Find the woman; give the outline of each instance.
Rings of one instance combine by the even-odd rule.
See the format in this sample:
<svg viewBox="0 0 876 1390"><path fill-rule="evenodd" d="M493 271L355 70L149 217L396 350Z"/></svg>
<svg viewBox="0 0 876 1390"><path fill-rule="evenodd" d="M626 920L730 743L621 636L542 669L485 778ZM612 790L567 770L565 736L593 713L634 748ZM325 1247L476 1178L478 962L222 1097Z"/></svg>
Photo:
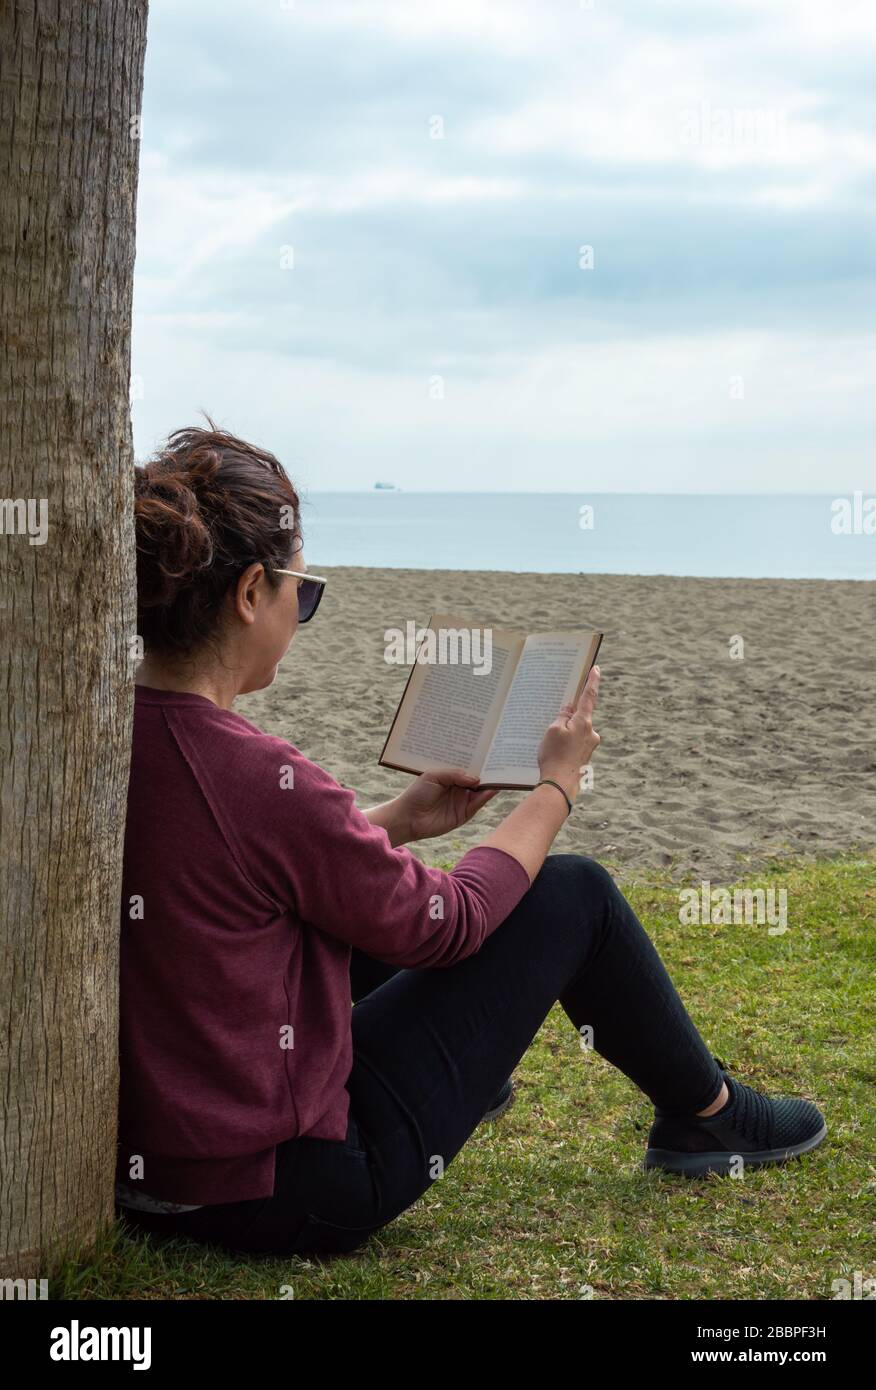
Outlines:
<svg viewBox="0 0 876 1390"><path fill-rule="evenodd" d="M232 710L237 696L270 685L299 625L315 613L323 585L305 574L297 494L274 456L213 428L180 430L136 477L139 630L147 652L138 672L123 884L118 1201L134 1224L244 1251L303 1254L350 1251L412 1204L446 1168L484 1116L507 1103L509 1077L556 1000L598 1051L646 1093L656 1108L644 1164L691 1176L784 1160L819 1145L827 1130L815 1105L800 1099L770 1100L731 1077L700 1038L642 926L606 871L586 856L548 853L578 794L580 770L600 743L592 725L600 674L595 668L576 707L564 707L540 743L541 782L448 873L427 867L403 845L452 831L494 795L454 768L418 777L394 800L362 812L351 793L284 740L264 734Z"/></svg>

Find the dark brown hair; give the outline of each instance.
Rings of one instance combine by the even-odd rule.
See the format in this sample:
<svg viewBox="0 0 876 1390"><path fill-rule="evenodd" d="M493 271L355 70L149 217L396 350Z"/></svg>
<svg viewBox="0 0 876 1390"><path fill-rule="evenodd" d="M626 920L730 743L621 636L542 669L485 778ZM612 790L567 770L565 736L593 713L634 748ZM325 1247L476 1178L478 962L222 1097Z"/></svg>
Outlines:
<svg viewBox="0 0 876 1390"><path fill-rule="evenodd" d="M271 574L272 568L288 568L293 554L301 545L299 497L275 456L218 428L209 420L210 429L192 427L176 430L154 457L135 470L135 524L137 557L138 631L147 649L182 655L191 653L216 636L225 597L242 572L255 561L263 563L272 588L281 582Z"/></svg>

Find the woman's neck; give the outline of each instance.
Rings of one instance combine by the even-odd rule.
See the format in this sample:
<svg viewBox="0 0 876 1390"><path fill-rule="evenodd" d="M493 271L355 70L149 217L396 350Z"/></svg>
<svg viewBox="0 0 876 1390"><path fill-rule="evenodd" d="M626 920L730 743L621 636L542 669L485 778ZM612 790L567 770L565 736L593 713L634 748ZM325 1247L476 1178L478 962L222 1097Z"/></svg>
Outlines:
<svg viewBox="0 0 876 1390"><path fill-rule="evenodd" d="M220 666L201 668L192 663L170 662L154 654L146 656L140 664L135 675L135 684L155 689L195 694L204 697L221 708L231 709L239 690L237 674L234 670Z"/></svg>

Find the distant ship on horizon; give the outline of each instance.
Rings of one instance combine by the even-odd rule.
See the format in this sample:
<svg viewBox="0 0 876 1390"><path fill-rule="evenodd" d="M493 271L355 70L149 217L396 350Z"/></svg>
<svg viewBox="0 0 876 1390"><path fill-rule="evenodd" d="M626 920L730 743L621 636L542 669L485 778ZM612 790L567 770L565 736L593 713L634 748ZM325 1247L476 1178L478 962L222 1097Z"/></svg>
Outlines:
<svg viewBox="0 0 876 1390"><path fill-rule="evenodd" d="M401 489L396 485L392 483L378 481L374 483L374 490L393 490L400 491Z"/></svg>

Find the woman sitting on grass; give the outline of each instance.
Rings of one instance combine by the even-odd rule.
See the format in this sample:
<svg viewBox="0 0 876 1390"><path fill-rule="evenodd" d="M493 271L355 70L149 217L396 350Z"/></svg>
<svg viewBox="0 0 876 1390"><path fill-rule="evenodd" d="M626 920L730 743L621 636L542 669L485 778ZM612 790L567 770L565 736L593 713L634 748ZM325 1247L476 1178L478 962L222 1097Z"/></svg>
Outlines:
<svg viewBox="0 0 876 1390"><path fill-rule="evenodd" d="M450 1163L483 1118L501 1112L511 1095L509 1077L557 1000L577 1030L589 1028L594 1048L645 1092L656 1108L644 1165L690 1176L782 1161L819 1145L827 1131L818 1109L805 1099L769 1099L730 1076L701 1039L643 928L606 870L581 854L548 854L579 790L579 771L600 743L592 725L600 674L595 667L576 707L564 707L543 737L538 760L543 781L448 872L426 867L404 844L453 831L495 795L455 769L421 775L393 800L363 812L351 792L283 739L266 735L232 710L237 696L270 686L299 625L313 618L324 584L304 571L298 496L275 457L219 430L186 429L135 476L139 627L147 651L138 672L125 852L121 949L121 1072L117 1199L133 1224L243 1251L284 1254L351 1251L415 1202Z"/></svg>

